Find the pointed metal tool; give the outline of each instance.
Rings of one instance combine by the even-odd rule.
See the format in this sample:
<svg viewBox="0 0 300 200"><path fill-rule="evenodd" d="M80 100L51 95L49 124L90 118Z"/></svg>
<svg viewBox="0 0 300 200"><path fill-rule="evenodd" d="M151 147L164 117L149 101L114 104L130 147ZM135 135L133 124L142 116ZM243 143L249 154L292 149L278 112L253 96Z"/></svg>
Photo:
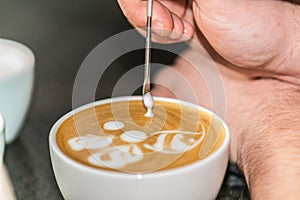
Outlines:
<svg viewBox="0 0 300 200"><path fill-rule="evenodd" d="M152 0L148 0L147 15L147 22L146 33L146 37L145 56L145 71L143 89L143 96L149 92L150 92L150 82L151 64L151 30L152 12L152 7L153 3Z"/></svg>
<svg viewBox="0 0 300 200"><path fill-rule="evenodd" d="M145 71L143 87L143 92L142 90L143 96L143 100L144 104L147 109L147 113L144 115L147 117L152 117L154 116L154 112L153 114L152 109L154 105L154 100L151 94L150 82L151 68L151 33L152 9L153 4L152 0L148 0L147 15L147 19L146 36L145 55Z"/></svg>

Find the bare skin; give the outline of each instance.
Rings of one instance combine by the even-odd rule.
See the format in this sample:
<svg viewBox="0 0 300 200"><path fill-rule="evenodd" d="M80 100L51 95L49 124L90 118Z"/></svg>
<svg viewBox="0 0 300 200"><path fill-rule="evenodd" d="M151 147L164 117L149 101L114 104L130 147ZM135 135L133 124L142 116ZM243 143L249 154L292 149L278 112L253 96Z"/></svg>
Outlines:
<svg viewBox="0 0 300 200"><path fill-rule="evenodd" d="M300 57L300 6L292 2L272 0L248 0L242 1L226 0L222 1L212 0L170 0L162 1L154 1L153 26L160 28L154 32L164 40L157 38L157 42L177 42L191 38L205 48L213 59L221 74L225 91L226 112L225 119L229 126L232 134L231 155L231 160L238 163L245 175L251 194L252 199L300 199ZM158 76L156 81L165 87L158 86L154 91L156 95L188 99L188 95L185 91L186 80L199 99L196 103L212 108L207 89L203 78L196 68L184 60L179 58L172 69L165 69ZM138 0L118 0L125 15L135 28L144 27L146 23L146 1ZM197 60L197 46L192 46L185 54L188 58ZM162 27L184 34L175 34L170 31L162 31ZM179 73L185 80L177 78Z"/></svg>

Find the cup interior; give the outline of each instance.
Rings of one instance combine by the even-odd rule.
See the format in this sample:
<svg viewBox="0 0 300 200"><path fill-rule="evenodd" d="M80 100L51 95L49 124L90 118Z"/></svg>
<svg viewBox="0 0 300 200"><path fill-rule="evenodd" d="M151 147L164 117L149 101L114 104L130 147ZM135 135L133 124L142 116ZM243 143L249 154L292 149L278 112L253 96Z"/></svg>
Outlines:
<svg viewBox="0 0 300 200"><path fill-rule="evenodd" d="M200 165L205 165L220 155L220 154L228 149L230 137L228 127L222 119L212 112L204 108L191 103L174 99L160 97L156 97L155 100L163 101L168 102L173 102L190 106L201 110L202 111L207 113L215 119L224 130L224 134L222 134L221 140L216 140L220 138L218 138L210 145L214 145L209 155L202 159L193 163L186 165L182 167L163 171L155 171L150 174L153 175L158 174L156 175L166 174L170 173L183 171ZM75 114L87 109L100 105L112 102L118 102L132 100L142 100L142 97L138 96L134 96L132 97L119 97L111 99L107 99L85 105L78 108L68 113L58 120L52 128L50 132L49 139L49 144L52 149L55 153L57 155L67 162L72 165L91 172L96 173L115 174L115 172L105 171L93 168L76 161L68 157L59 147L56 140L56 134L59 128L64 121ZM125 173L121 173L122 177Z"/></svg>
<svg viewBox="0 0 300 200"><path fill-rule="evenodd" d="M34 55L32 51L26 46L16 41L11 40L7 39L0 39L0 79L4 79L8 78L13 75L20 73L26 69L30 70L34 67L35 61Z"/></svg>

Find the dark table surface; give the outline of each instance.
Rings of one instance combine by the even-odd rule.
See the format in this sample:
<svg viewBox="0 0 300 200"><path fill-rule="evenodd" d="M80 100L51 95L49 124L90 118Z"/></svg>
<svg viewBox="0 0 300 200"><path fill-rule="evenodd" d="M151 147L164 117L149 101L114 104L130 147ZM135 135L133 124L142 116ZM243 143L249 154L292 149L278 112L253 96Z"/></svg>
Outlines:
<svg viewBox="0 0 300 200"><path fill-rule="evenodd" d="M116 2L111 0L53 0L49 1L39 0L0 0L0 37L19 41L27 45L36 53L36 71L35 87L31 106L25 123L20 136L15 142L7 146L5 160L15 191L18 200L54 200L63 199L56 184L51 166L48 148L48 134L51 127L58 118L72 109L72 91L77 71L88 53L97 45L111 36L131 28L123 16ZM126 57L122 57L108 68L105 76L101 78L101 86L97 91L96 100L111 96L114 85L121 75L135 66L142 64L144 58L142 52L134 52ZM235 165L229 165L223 185L219 195L218 199L250 199L243 175ZM174 56L167 53L163 54L159 53L157 60L165 64L172 62ZM176 48L184 48L180 43ZM110 48L119 48L115 46Z"/></svg>

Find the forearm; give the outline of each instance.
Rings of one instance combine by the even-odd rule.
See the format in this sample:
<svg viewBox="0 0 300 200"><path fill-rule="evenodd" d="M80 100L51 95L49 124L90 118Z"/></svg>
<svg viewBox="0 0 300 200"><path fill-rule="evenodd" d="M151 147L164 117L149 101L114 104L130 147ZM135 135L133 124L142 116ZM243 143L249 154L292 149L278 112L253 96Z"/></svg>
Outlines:
<svg viewBox="0 0 300 200"><path fill-rule="evenodd" d="M249 138L241 152L242 155L240 161L240 165L244 172L248 184L252 199L270 199L274 200L279 199L300 199L300 137L299 133L280 130L283 132L275 132L256 136L255 140Z"/></svg>
<svg viewBox="0 0 300 200"><path fill-rule="evenodd" d="M256 81L260 83L260 87L256 87L257 95L261 95L258 101L252 104L248 104L249 109L245 110L244 113L247 113L248 122L246 127L242 130L240 134L235 137L237 150L237 161L240 167L243 171L251 194L252 199L281 199L300 199L300 105L300 88L296 86L275 80L261 80ZM259 88L265 88L264 93L260 92Z"/></svg>

